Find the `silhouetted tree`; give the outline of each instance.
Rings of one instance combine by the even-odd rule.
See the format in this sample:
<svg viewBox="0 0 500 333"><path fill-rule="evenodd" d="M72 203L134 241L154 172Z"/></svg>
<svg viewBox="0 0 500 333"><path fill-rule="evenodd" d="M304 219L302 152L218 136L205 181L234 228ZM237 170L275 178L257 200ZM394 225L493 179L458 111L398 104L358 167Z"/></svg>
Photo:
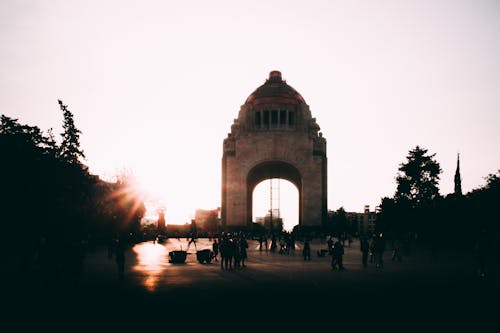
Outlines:
<svg viewBox="0 0 500 333"><path fill-rule="evenodd" d="M409 151L406 162L401 164L399 168L399 173L396 179L398 184L395 196L396 201L408 200L414 208L423 204L428 203L440 195L438 186L439 180L439 176L442 171L438 162L434 158L435 154L427 155L428 150L416 146L414 149Z"/></svg>
<svg viewBox="0 0 500 333"><path fill-rule="evenodd" d="M18 120L2 115L0 119L0 156L5 156L0 165L0 190L1 234L0 244L15 253L18 247L26 253L25 258L32 257L42 238L52 246L64 246L64 242L70 240L84 239L90 236L96 240L106 241L108 236L120 232L137 235L142 217L145 211L144 203L125 182L110 183L102 180L97 176L89 174L88 169L77 160L84 155L79 148L78 137L79 131L75 129L70 112L65 114L67 139L66 154L61 154L64 150L57 145L51 130L44 133L37 127L20 124Z"/></svg>
<svg viewBox="0 0 500 333"><path fill-rule="evenodd" d="M497 208L500 201L500 170L498 170L496 174L489 174L486 178L485 176L486 183L485 185L468 193L467 198L469 202L469 208L470 212L467 218L471 221L475 221L475 227L476 231L485 228L490 232L499 233L500 231L500 227L497 222L498 221L497 214Z"/></svg>
<svg viewBox="0 0 500 333"><path fill-rule="evenodd" d="M349 225L346 213L344 208L340 206L340 208L336 210L333 214L330 214L329 223L329 225L327 229L327 232L339 236L343 233L351 231L350 230Z"/></svg>
<svg viewBox="0 0 500 333"><path fill-rule="evenodd" d="M80 147L79 137L82 132L74 126L73 114L68 110L67 105L64 105L62 101L58 100L60 107L63 112L64 121L63 122L63 126L62 141L59 154L62 159L72 164L80 164L79 158L85 158L84 152Z"/></svg>

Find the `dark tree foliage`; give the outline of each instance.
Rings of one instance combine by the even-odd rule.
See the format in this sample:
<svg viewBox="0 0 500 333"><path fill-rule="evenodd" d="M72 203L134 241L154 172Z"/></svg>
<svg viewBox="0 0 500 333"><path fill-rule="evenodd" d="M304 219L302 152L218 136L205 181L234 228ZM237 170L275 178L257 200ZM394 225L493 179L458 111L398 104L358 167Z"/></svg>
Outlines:
<svg viewBox="0 0 500 333"><path fill-rule="evenodd" d="M464 195L456 195L452 193L444 197L440 196L437 186L441 170L438 163L433 159L434 155L427 156L427 150L416 147L407 158L407 162L400 165L398 178L398 188L393 198L382 198L379 212L377 216L377 230L386 232L391 237L406 241L413 239L418 235L418 239L433 246L442 245L457 247L463 249L470 249L474 244L479 231L486 229L489 233L492 243L500 245L500 227L498 223L496 208L500 202L500 171L487 176L485 185Z"/></svg>
<svg viewBox="0 0 500 333"><path fill-rule="evenodd" d="M348 220L345 208L341 207L329 215L327 228L327 232L338 237L343 234L347 233L351 233L353 232Z"/></svg>
<svg viewBox="0 0 500 333"><path fill-rule="evenodd" d="M409 151L406 162L401 164L399 168L399 173L396 179L398 184L395 199L398 201L408 200L414 208L430 202L439 196L439 176L442 171L438 162L434 158L435 154L427 155L428 150L416 146L414 149Z"/></svg>
<svg viewBox="0 0 500 333"><path fill-rule="evenodd" d="M61 133L62 141L59 152L59 156L65 161L71 164L79 164L79 158L85 158L84 152L80 147L79 136L80 138L81 131L75 127L73 115L62 101L58 100L60 107L63 112L64 121L63 122L63 133Z"/></svg>
<svg viewBox="0 0 500 333"><path fill-rule="evenodd" d="M466 199L471 202L469 203L470 209L473 213L469 218L477 220L476 231L480 229L485 228L497 234L500 234L500 226L498 222L498 209L500 202L500 169L494 174L489 174L485 179L487 183L483 186L470 192L466 195Z"/></svg>
<svg viewBox="0 0 500 333"><path fill-rule="evenodd" d="M2 115L0 119L0 153L3 157L0 166L0 210L2 214L2 246L15 252L20 248L26 258L32 258L42 242L57 247L75 241L104 241L117 234L132 235L138 234L140 221L145 211L143 202L130 191L125 183L111 183L103 181L97 176L89 174L88 169L77 160L84 156L78 141L80 131L74 125L71 113L65 107L65 129L62 140L65 146L58 146L50 130L44 133L37 127L19 124L18 120Z"/></svg>

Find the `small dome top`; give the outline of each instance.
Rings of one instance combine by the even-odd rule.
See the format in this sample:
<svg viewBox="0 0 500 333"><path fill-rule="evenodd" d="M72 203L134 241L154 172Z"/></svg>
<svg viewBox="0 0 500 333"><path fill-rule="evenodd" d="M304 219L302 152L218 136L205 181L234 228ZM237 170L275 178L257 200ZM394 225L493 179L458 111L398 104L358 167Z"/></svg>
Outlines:
<svg viewBox="0 0 500 333"><path fill-rule="evenodd" d="M255 105L260 104L276 103L285 104L300 104L305 102L302 96L293 88L286 83L282 78L280 71L275 70L270 72L269 77L266 82L254 91L247 99L245 103L250 103Z"/></svg>

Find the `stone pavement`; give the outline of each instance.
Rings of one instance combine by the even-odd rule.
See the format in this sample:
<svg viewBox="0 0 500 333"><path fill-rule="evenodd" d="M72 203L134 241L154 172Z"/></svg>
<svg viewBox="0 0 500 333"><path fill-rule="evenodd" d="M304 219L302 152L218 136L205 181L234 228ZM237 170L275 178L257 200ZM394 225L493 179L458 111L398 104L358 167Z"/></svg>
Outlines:
<svg viewBox="0 0 500 333"><path fill-rule="evenodd" d="M417 249L409 256L403 256L402 262L392 262L390 248L385 252L383 268L377 268L371 262L367 268L362 267L358 241L345 248L344 271L331 271L330 256L318 257L316 251L326 247L325 243L315 239L311 244L312 261L304 261L301 255L302 243L298 241L295 252L288 255L258 250L258 242L250 239L246 267L238 270L221 270L219 263L201 264L196 260L196 249L210 248L211 244L208 239L199 239L196 245L188 249L188 256L185 264L173 264L168 262L168 251L187 248L187 239L169 239L164 245L150 242L137 244L126 252L126 264L124 281L119 281L116 263L102 250L89 251L86 256L84 272L77 286L71 286L63 282L47 285L42 283L36 273L29 277L19 278L13 275L3 284L21 306L43 307L47 303L56 298L60 304L68 304L72 307L99 308L105 311L128 306L145 311L153 311L160 308L166 311L173 308L200 309L214 306L218 309L245 306L263 309L267 307L297 309L305 306L311 309L359 308L369 311L385 309L401 310L407 308L420 308L449 309L480 308L498 300L499 269L489 262L490 272L486 278L479 278L475 272L476 264L473 255L467 252L460 253L442 250L435 261L431 261L427 249Z"/></svg>

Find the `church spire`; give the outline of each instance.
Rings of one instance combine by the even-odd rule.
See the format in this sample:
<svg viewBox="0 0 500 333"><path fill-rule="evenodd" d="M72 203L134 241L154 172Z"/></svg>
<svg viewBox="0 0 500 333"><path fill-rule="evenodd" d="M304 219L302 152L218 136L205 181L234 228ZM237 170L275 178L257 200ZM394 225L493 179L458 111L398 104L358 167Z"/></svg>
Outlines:
<svg viewBox="0 0 500 333"><path fill-rule="evenodd" d="M454 194L458 196L461 196L462 194L461 182L460 169L460 164L459 153L457 156L457 165L454 180Z"/></svg>

